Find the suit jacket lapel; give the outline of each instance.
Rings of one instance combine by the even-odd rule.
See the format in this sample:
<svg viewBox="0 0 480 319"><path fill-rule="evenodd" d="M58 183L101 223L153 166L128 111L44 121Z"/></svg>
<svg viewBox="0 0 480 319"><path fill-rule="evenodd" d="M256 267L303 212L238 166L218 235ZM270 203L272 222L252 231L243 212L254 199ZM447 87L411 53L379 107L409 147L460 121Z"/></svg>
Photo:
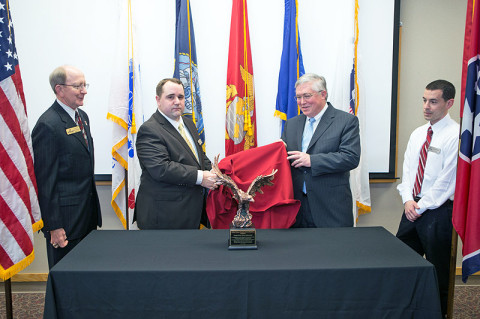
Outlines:
<svg viewBox="0 0 480 319"><path fill-rule="evenodd" d="M67 112L62 108L58 102L54 102L54 107L61 120L64 124L65 130L77 126L76 124ZM88 149L85 140L81 131L72 134L74 138L76 138L85 148L88 152ZM87 137L88 139L88 135L87 133Z"/></svg>
<svg viewBox="0 0 480 319"><path fill-rule="evenodd" d="M307 152L317 141L325 132L329 126L333 123L333 120L335 116L333 110L333 106L329 103L328 102L328 107L324 114L323 115L313 135L309 145L307 149Z"/></svg>
<svg viewBox="0 0 480 319"><path fill-rule="evenodd" d="M169 134L170 134L184 147L188 154L190 154L194 160L198 163L197 159L196 158L192 151L184 139L173 125L158 111L157 110L154 114L154 118L156 119L158 123L162 125ZM184 124L187 128L188 130L188 125Z"/></svg>
<svg viewBox="0 0 480 319"><path fill-rule="evenodd" d="M197 152L199 159L198 161L200 162L200 157L201 157L203 153L203 149L202 149L198 139L197 138L198 134L197 129L190 121L184 121L185 126L190 133L190 134L192 137L194 143L193 147L194 146ZM197 159L193 153L192 154L196 161ZM187 144L188 149L190 150L190 149Z"/></svg>
<svg viewBox="0 0 480 319"><path fill-rule="evenodd" d="M299 124L297 128L296 129L296 140L297 144L295 148L294 146L294 149L302 150L302 143L303 133L305 126L306 118L307 118L304 114L300 114L301 118L299 121Z"/></svg>

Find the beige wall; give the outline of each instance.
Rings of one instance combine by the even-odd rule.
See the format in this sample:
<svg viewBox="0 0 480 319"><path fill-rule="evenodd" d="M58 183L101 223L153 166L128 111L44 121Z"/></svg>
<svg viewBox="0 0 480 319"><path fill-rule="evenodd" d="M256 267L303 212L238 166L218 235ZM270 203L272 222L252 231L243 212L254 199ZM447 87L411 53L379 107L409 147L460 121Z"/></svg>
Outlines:
<svg viewBox="0 0 480 319"><path fill-rule="evenodd" d="M451 81L456 87L458 91L455 104L451 111L451 116L458 121L461 73L461 63L463 52L463 40L467 0L402 0L401 7L401 21L403 25L401 32L401 58L400 63L398 137L398 153L397 176L401 178L402 170L403 156L410 133L417 127L425 123L422 114L422 94L427 83L436 79L442 78ZM400 198L396 189L398 183L371 184L372 213L359 217L358 226L383 226L392 233L396 232L403 208ZM33 263L21 273L27 274L36 273L48 273L48 268L46 259L45 242L42 233L35 235L35 249L36 257ZM121 226L110 206L110 187L106 186L98 187L101 199L104 224L103 229L120 229ZM460 266L459 260L456 266Z"/></svg>

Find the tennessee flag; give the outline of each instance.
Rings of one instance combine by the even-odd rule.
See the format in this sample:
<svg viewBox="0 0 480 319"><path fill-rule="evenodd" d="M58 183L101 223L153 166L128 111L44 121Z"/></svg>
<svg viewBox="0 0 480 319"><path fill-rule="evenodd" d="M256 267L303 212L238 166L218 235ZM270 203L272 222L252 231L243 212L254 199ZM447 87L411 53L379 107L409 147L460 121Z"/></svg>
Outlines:
<svg viewBox="0 0 480 319"><path fill-rule="evenodd" d="M298 78L305 73L300 44L300 37L298 27L298 5L297 0L285 0L284 34L283 35L283 45L278 84L278 90L276 104L276 110L274 115L282 120L282 132L283 126L286 120L300 114L299 108L295 99L295 84Z"/></svg>
<svg viewBox="0 0 480 319"><path fill-rule="evenodd" d="M190 7L190 0L176 0L176 26L175 49L175 68L173 77L179 79L183 84L185 92L185 109L184 114L193 120L196 125L198 133L202 142L203 149L205 152L205 137L203 117L199 82L197 61L194 30Z"/></svg>
<svg viewBox="0 0 480 319"><path fill-rule="evenodd" d="M453 210L453 224L463 243L462 279L465 283L469 276L480 270L480 129L479 125L480 115L480 97L478 87L480 76L480 63L479 59L480 55L480 1L469 0L467 7L462 75L461 109L460 114L462 118L461 137L458 162L454 205Z"/></svg>
<svg viewBox="0 0 480 319"><path fill-rule="evenodd" d="M135 207L136 191L140 184L141 168L136 153L135 143L137 130L144 121L143 114L140 87L140 64L134 50L134 30L131 1L127 2L128 7L124 11L128 12L128 19L121 17L119 21L119 43L117 52L118 56L113 72L110 97L107 118L113 122L112 165L112 194L111 205L124 228L130 230L137 229L137 225L133 223L133 212ZM123 30L128 30L128 43L127 36L122 34Z"/></svg>
<svg viewBox="0 0 480 319"><path fill-rule="evenodd" d="M232 7L230 37L228 61L226 95L226 124L225 147L225 155L228 156L244 150L248 150L257 146L256 131L256 121L253 71L250 44L247 7L246 0L233 0Z"/></svg>

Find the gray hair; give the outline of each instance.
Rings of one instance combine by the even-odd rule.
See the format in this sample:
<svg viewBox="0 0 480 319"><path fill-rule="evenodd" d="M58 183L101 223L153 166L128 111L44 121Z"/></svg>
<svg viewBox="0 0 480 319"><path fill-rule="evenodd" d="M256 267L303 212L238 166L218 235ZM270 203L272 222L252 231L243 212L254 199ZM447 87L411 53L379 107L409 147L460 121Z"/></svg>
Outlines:
<svg viewBox="0 0 480 319"><path fill-rule="evenodd" d="M61 84L65 84L67 75L66 69L63 65L59 67L55 68L50 75L49 78L50 85L55 94L57 94L55 89L57 85Z"/></svg>
<svg viewBox="0 0 480 319"><path fill-rule="evenodd" d="M326 97L328 97L328 94L326 81L324 77L313 73L306 73L300 77L296 82L295 84L295 88L300 85L311 82L313 90L318 91L316 92L325 91L326 93Z"/></svg>

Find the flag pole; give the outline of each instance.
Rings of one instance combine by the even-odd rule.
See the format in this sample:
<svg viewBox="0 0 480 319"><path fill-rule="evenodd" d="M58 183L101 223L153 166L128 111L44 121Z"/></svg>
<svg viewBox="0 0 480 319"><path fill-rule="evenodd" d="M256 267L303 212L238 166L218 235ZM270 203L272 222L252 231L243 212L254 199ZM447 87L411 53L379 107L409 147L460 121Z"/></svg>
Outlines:
<svg viewBox="0 0 480 319"><path fill-rule="evenodd" d="M128 170L126 169L124 169L125 183L124 187L125 193L125 207L126 225L126 230L130 230L129 219L129 206L128 187Z"/></svg>
<svg viewBox="0 0 480 319"><path fill-rule="evenodd" d="M8 279L4 281L5 285L5 293L6 311L7 319L13 319L12 297L11 286L11 278Z"/></svg>
<svg viewBox="0 0 480 319"><path fill-rule="evenodd" d="M453 319L454 299L455 276L456 274L456 265L458 242L458 234L456 230L452 225L452 235L451 246L450 263L449 284L448 288L447 307L447 319ZM462 127L463 117L460 118L459 139L459 145L461 140ZM458 151L457 158L460 154L460 148ZM453 225L453 216L452 218L452 223ZM456 174L458 175L458 170Z"/></svg>
<svg viewBox="0 0 480 319"><path fill-rule="evenodd" d="M454 299L455 278L456 272L456 261L457 253L458 239L458 235L454 227L452 227L452 239L450 259L450 267L449 282L448 291L447 314L447 319L453 319Z"/></svg>

